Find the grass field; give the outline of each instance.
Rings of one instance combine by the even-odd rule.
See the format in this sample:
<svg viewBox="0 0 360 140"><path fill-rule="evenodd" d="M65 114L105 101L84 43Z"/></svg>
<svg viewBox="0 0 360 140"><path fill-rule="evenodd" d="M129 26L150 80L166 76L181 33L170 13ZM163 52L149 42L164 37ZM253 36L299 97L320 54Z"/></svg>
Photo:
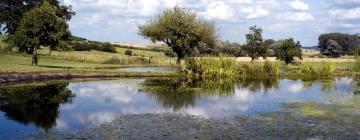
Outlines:
<svg viewBox="0 0 360 140"><path fill-rule="evenodd" d="M148 62L150 57L152 59L151 64L157 64L155 63L161 64L165 62L166 60L165 64L169 63L170 65L170 58L165 57L162 53L150 51L140 50L133 50L132 48L133 54L137 54L145 57L137 56L130 56L124 55L125 50L129 50L127 49L121 48L117 48L118 53L113 53L97 51L94 50L90 51L52 51L49 55L49 50L46 48L44 48L38 52L40 55L55 59L64 60L74 61L79 62L94 63L101 64L110 59L115 59L127 61L131 60L135 60L142 61L141 65L142 64ZM136 63L133 61L129 62L124 64L132 63Z"/></svg>

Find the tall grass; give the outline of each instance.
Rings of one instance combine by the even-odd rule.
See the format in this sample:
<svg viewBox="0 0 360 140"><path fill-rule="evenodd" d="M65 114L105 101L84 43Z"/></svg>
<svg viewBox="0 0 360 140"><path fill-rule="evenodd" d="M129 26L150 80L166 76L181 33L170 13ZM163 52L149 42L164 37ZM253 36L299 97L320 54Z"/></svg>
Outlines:
<svg viewBox="0 0 360 140"><path fill-rule="evenodd" d="M237 74L237 70L238 66L235 59L231 58L222 57L216 58L203 57L201 58L190 58L186 59L185 63L186 69L191 75L194 75L202 77L229 77L236 76Z"/></svg>
<svg viewBox="0 0 360 140"><path fill-rule="evenodd" d="M279 62L271 62L267 61L264 63L237 63L235 59L225 57L213 58L206 57L204 58L188 58L185 63L187 71L192 75L198 76L201 77L227 77L240 76L244 77L261 76L275 76L280 75L280 70L281 66Z"/></svg>
<svg viewBox="0 0 360 140"><path fill-rule="evenodd" d="M313 65L308 63L302 63L300 66L301 72L303 75L314 76L330 76L334 75L336 68L335 64L331 62L323 62L317 65Z"/></svg>
<svg viewBox="0 0 360 140"><path fill-rule="evenodd" d="M353 68L352 68L354 71L358 73L359 71L360 73L360 58L358 57L357 57L355 62L354 63Z"/></svg>
<svg viewBox="0 0 360 140"><path fill-rule="evenodd" d="M238 68L239 75L240 75L243 77L263 76L275 76L280 75L280 71L281 65L279 62L274 62L266 61L263 63L242 63Z"/></svg>

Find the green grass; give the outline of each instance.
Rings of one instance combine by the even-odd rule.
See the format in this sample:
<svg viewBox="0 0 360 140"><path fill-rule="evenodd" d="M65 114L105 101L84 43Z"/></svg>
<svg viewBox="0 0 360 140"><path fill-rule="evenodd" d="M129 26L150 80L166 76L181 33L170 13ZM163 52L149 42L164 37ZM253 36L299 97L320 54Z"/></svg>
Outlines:
<svg viewBox="0 0 360 140"><path fill-rule="evenodd" d="M148 64L150 61L150 64L157 65L168 65L175 64L175 58L169 58L164 56L163 53L155 52L151 51L137 50L133 50L133 54L137 54L138 55L140 54L146 57L136 56L128 56L123 53L128 49L118 48L117 49L118 53L113 53L97 51L94 50L90 51L52 51L49 55L49 51L48 48L44 48L40 50L39 49L39 54L50 58L62 60L77 61L77 62L96 63L100 64L107 63L109 60L114 59L118 59L120 63L118 64L134 64L139 65Z"/></svg>
<svg viewBox="0 0 360 140"><path fill-rule="evenodd" d="M116 47L117 53L122 54L120 55L125 55L125 51L128 50L132 50L133 55L136 56L152 57L165 57L164 53L160 52L149 51L145 50L140 50L132 49L122 48Z"/></svg>
<svg viewBox="0 0 360 140"><path fill-rule="evenodd" d="M91 69L103 67L115 67L118 65L108 65L102 64L86 63L76 62L72 61L60 60L49 58L45 56L40 56L39 61L39 66L32 66L31 63L31 56L29 55L13 54L0 54L0 72L37 72L58 71L68 71L76 69Z"/></svg>

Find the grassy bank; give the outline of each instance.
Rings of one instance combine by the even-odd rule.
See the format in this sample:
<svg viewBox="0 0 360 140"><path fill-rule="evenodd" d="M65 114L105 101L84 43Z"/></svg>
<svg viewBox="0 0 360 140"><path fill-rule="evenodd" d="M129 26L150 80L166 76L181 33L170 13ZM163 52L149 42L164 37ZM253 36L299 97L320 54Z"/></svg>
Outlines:
<svg viewBox="0 0 360 140"><path fill-rule="evenodd" d="M278 61L272 62L268 61L262 62L239 62L234 59L222 57L218 58L205 58L193 58L187 59L185 64L186 68L187 74L194 77L212 78L225 77L252 77L275 76L292 76L311 77L334 76L343 76L358 75L360 70L360 59L355 62L303 62L295 64L287 65L283 63Z"/></svg>
<svg viewBox="0 0 360 140"><path fill-rule="evenodd" d="M45 56L40 56L39 66L31 66L31 55L13 54L8 54L0 53L0 74L17 73L67 73L65 74L72 73L120 73L122 72L114 68L126 67L143 66L161 66L163 65L155 64L140 65L134 64L130 65L108 64L94 63L84 62L80 62L65 60L55 59L51 57Z"/></svg>

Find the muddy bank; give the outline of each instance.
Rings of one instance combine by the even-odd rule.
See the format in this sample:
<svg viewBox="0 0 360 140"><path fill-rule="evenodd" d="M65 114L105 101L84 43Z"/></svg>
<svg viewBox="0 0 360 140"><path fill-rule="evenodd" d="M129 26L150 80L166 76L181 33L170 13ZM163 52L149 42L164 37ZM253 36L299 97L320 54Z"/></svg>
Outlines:
<svg viewBox="0 0 360 140"><path fill-rule="evenodd" d="M171 77L175 76L175 74L169 73L110 73L108 74L100 73L53 73L18 73L14 74L0 74L0 83L18 82L29 81L47 80L62 79L83 78L112 78L131 77Z"/></svg>

